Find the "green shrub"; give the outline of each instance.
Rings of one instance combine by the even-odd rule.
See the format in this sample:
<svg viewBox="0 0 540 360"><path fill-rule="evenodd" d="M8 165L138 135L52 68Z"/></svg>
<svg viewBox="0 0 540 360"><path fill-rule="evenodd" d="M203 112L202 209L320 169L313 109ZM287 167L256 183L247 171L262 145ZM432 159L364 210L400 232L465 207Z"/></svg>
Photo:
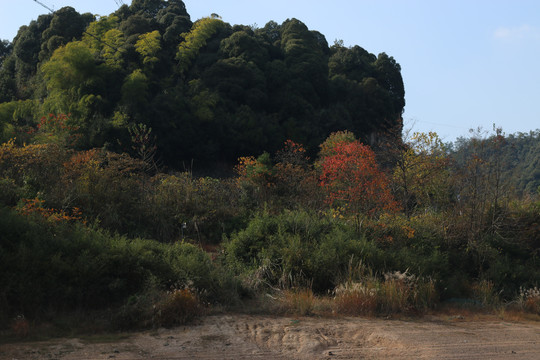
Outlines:
<svg viewBox="0 0 540 360"><path fill-rule="evenodd" d="M309 255L308 269L308 273L313 276L314 289L319 292L323 292L332 289L346 277L349 267L353 266L357 263L361 263L371 268L384 268L385 256L384 252L376 246L376 244L368 240L364 237L356 233L352 227L336 226L327 234L323 235L318 244L314 246Z"/></svg>
<svg viewBox="0 0 540 360"><path fill-rule="evenodd" d="M149 240L131 239L117 235L111 236L106 231L68 223L51 223L43 219L22 216L6 209L0 209L0 303L2 316L10 316L15 313L24 314L28 317L35 317L49 310L74 309L95 309L119 305L129 297L143 293L148 278L155 278L163 290L174 284L182 287L189 283L205 298L211 301L216 299L222 292L209 256L196 246L183 243L168 245Z"/></svg>
<svg viewBox="0 0 540 360"><path fill-rule="evenodd" d="M311 280L313 291L321 293L333 288L347 269L351 257L357 260L363 260L370 264L379 264L383 262L383 256L376 246L362 238L356 233L352 227L348 227L335 220L319 216L315 214L302 211L285 211L277 216L263 213L256 216L251 220L246 229L233 234L225 246L227 262L238 274L243 273L255 274L266 277L259 281L273 286L277 285L289 276L301 276Z"/></svg>
<svg viewBox="0 0 540 360"><path fill-rule="evenodd" d="M221 241L223 233L228 233L236 226L242 216L241 212L237 205L238 189L234 182L227 180L220 180L208 177L202 178L196 178L187 172L174 175L158 175L152 178L152 190L147 203L143 209L148 216L144 219L146 229L150 230L149 235L162 241L170 241L180 238L183 232L184 236L207 243L217 244ZM186 223L186 228L182 230L182 223Z"/></svg>
<svg viewBox="0 0 540 360"><path fill-rule="evenodd" d="M150 277L147 281L143 290L139 293L130 296L125 300L124 304L114 311L111 318L111 324L115 329L124 330L139 328L148 328L154 326L154 318L155 304L164 296L165 292L160 284L160 280L154 277Z"/></svg>
<svg viewBox="0 0 540 360"><path fill-rule="evenodd" d="M15 206L19 199L21 191L21 187L17 186L14 180L10 178L0 178L0 206L6 205L9 206Z"/></svg>

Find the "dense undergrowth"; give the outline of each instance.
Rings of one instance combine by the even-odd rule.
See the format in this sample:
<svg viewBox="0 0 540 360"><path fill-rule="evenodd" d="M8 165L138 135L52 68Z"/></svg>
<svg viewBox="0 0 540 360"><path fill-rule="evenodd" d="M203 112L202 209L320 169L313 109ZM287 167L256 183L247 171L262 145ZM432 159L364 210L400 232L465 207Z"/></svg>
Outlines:
<svg viewBox="0 0 540 360"><path fill-rule="evenodd" d="M11 141L0 147L0 320L3 329L11 327L15 332L28 333L28 324L48 322L62 314L99 311L111 329L169 326L186 323L211 309L238 309L249 302L266 311L301 314L323 312L352 315L385 315L397 313L421 313L445 301L465 301L484 308L511 307L538 314L540 310L540 242L540 204L538 197L518 198L509 194L503 186L492 181L492 164L473 162L474 170L452 167L447 157L434 153L402 153L394 168L379 168L368 148L341 145L356 142L352 133L334 133L321 147L321 154L315 162L309 161L302 146L288 141L277 154L241 159L236 169L238 176L231 179L197 178L188 173L161 174L142 160L101 150L78 151L51 143L17 146ZM354 173L360 167L370 167L369 171ZM406 168L414 160L415 168Z"/></svg>
<svg viewBox="0 0 540 360"><path fill-rule="evenodd" d="M212 301L226 304L238 297L234 290L227 288L232 279L226 279L212 263L210 257L197 246L186 243L165 244L152 240L132 239L119 235L112 235L102 229L64 222L56 223L36 217L23 217L4 207L0 212L0 230L2 237L0 260L0 282L2 286L0 292L2 322L14 314L23 314L28 318L44 321L60 312L84 309L93 310L114 307L122 309L113 321L128 321L136 325L135 319L130 319L130 306L140 301L140 294L154 297L153 301L161 301L175 291L185 291L185 295L205 302ZM164 317L163 323L173 321L174 317ZM155 303L150 303L146 310L151 310ZM154 317L160 314L149 314Z"/></svg>

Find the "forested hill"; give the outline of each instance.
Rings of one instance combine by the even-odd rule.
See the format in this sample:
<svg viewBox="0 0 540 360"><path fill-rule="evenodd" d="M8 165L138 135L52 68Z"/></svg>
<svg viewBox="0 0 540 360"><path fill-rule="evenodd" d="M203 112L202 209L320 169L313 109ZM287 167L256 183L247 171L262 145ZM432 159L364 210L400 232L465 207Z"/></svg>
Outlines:
<svg viewBox="0 0 540 360"><path fill-rule="evenodd" d="M517 133L503 136L501 129L499 132L487 137L474 136L470 138L458 138L451 153L451 158L456 162L457 166L463 169L471 168L471 159L479 160L491 170L482 176L485 176L495 183L496 180L505 191L520 197L527 196L532 196L540 192L540 130L532 131L528 133Z"/></svg>
<svg viewBox="0 0 540 360"><path fill-rule="evenodd" d="M26 142L44 114L70 114L63 130L80 135L75 145L79 148L103 147L118 151L130 150L135 126L147 135L148 142L155 140L159 155L165 163L174 166L193 159L197 162L220 161L231 163L239 156L276 151L287 138L304 144L313 151L331 132L347 129L365 141L390 129L396 134L401 133L401 116L405 104L403 83L399 64L384 52L376 56L358 46L346 47L338 41L330 47L323 34L309 29L300 20L290 19L280 24L271 21L261 28L228 24L215 14L193 22L181 0L134 0L131 6L124 5L108 17L80 13L68 6L21 27L12 42L2 41L0 48L0 141L15 137L19 143Z"/></svg>

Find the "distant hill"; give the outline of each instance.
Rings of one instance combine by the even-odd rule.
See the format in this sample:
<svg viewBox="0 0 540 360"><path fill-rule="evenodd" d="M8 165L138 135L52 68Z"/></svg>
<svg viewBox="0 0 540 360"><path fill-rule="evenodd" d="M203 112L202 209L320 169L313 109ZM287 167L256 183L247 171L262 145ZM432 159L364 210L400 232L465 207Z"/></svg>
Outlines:
<svg viewBox="0 0 540 360"><path fill-rule="evenodd" d="M540 130L535 130L528 133L519 133L498 137L494 135L482 138L470 138L472 139L460 138L456 143L452 155L459 166L463 167L467 166L466 161L478 157L487 169L492 169L485 175L493 177L498 170L501 174L500 181L507 191L515 192L516 195L521 196L533 195L540 191Z"/></svg>

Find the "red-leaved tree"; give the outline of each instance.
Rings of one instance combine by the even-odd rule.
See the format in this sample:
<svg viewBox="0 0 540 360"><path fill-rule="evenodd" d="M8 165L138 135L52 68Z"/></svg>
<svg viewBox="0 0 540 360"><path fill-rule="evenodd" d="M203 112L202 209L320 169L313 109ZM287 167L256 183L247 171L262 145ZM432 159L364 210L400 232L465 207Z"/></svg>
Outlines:
<svg viewBox="0 0 540 360"><path fill-rule="evenodd" d="M374 153L370 147L356 140L351 142L346 141L335 144L330 155L322 158L320 162L321 170L320 184L325 190L327 194L327 202L333 206L345 208L347 212L358 216L362 214L372 217L376 216L383 212L392 212L398 210L398 204L394 199L390 191L389 184L386 176L379 168Z"/></svg>

